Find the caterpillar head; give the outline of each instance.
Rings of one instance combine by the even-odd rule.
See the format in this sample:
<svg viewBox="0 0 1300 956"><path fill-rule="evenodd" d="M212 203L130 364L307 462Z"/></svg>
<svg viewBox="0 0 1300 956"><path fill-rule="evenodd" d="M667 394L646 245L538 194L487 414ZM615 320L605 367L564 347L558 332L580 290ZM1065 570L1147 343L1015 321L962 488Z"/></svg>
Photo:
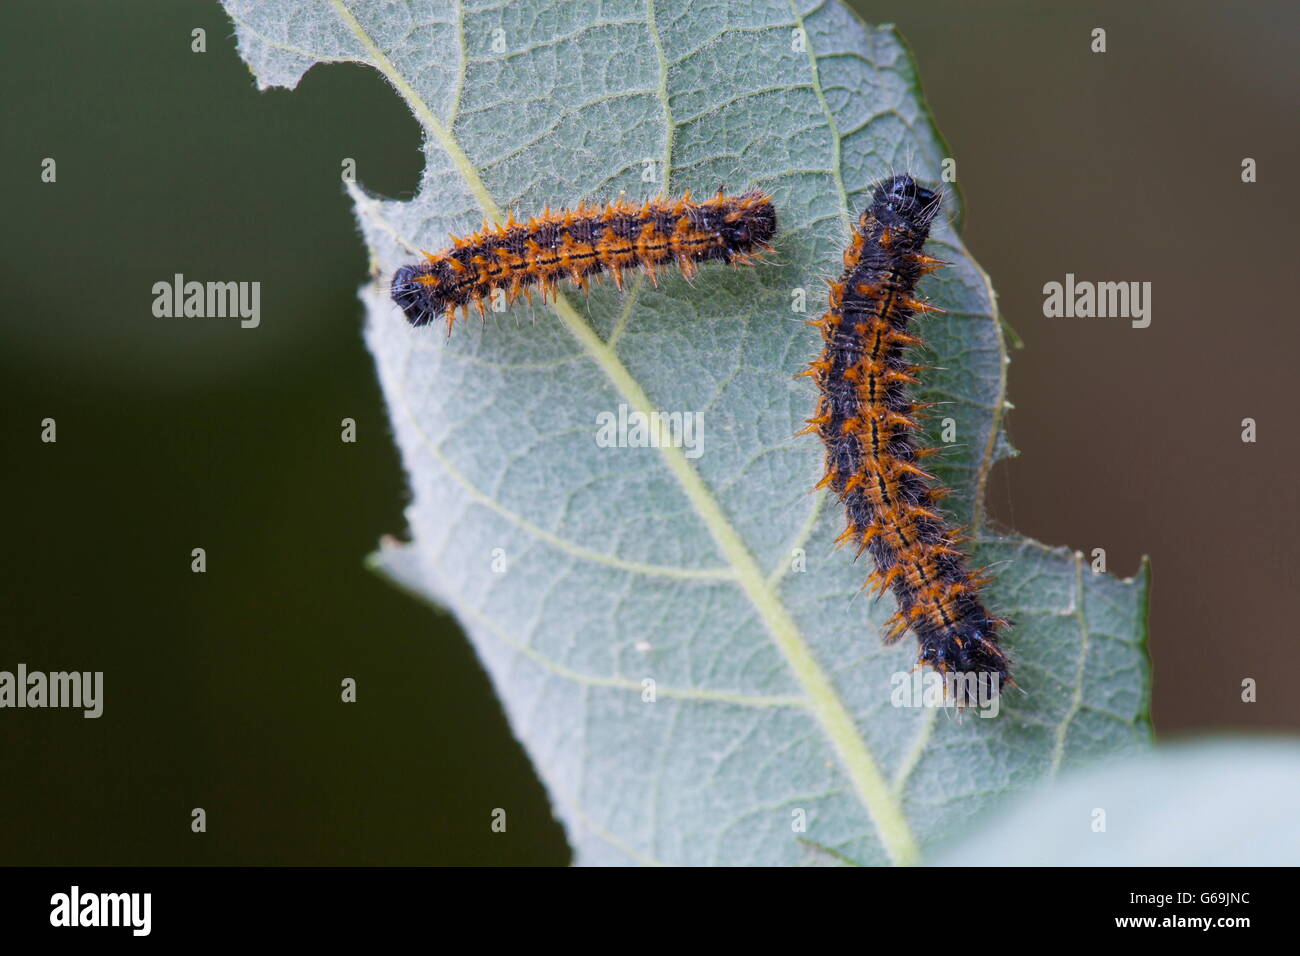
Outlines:
<svg viewBox="0 0 1300 956"><path fill-rule="evenodd" d="M939 194L919 184L909 174L901 174L881 181L875 186L869 212L877 219L886 223L896 223L917 228L927 228L937 214L939 206Z"/></svg>
<svg viewBox="0 0 1300 956"><path fill-rule="evenodd" d="M431 274L427 268L411 265L406 265L397 270L391 283L391 294L393 299L403 311L412 326L422 326L428 324L443 314L447 303L440 291L437 277Z"/></svg>
<svg viewBox="0 0 1300 956"><path fill-rule="evenodd" d="M749 250L756 246L766 246L776 233L776 215L770 200L766 195L756 192L737 197L739 207L728 213L720 226L720 230L730 248L736 250Z"/></svg>
<svg viewBox="0 0 1300 956"><path fill-rule="evenodd" d="M950 633L933 635L922 641L919 662L930 666L942 673L955 672L959 674L988 674L995 678L999 687L1012 682L1009 673L1009 661L996 642L997 626L1003 622L986 619L961 621Z"/></svg>
<svg viewBox="0 0 1300 956"><path fill-rule="evenodd" d="M755 203L750 209L747 219L748 236L751 242L762 245L768 244L777 231L777 222L774 208L769 197L765 197L760 201Z"/></svg>

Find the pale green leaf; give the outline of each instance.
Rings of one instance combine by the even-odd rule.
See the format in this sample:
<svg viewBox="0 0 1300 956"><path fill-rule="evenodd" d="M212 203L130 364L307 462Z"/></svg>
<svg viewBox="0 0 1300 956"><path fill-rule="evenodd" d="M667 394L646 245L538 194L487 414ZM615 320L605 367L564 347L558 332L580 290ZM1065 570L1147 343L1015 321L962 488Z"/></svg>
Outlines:
<svg viewBox="0 0 1300 956"><path fill-rule="evenodd" d="M835 2L394 3L225 0L244 56L263 86L292 86L315 61L353 60L379 69L425 129L426 170L414 201L387 201L351 190L379 279L364 289L368 336L412 488L409 548L385 547L375 559L408 587L450 608L470 635L583 863L907 862L1000 797L1082 760L1140 746L1148 739L1144 577L1127 583L1094 574L1069 552L991 533L978 505L992 460L1010 450L1001 434L1006 357L989 283L953 230L957 198L950 186L931 250L956 264L926 280L924 292L949 312L920 324L934 351L924 398L942 403L930 427L954 418L958 437L937 467L954 490L953 518L974 528L977 562L996 565L990 603L1018 624L1006 637L1020 685L993 720L890 706L890 675L912 668L915 642L882 648L877 630L893 609L859 591L868 568L831 544L842 522L833 502L810 492L822 469L817 439L792 437L815 406L813 386L794 376L819 348L814 318L871 181L895 169L938 183L944 150L921 101L911 59L891 28L867 28ZM519 306L454 329L410 329L386 297L391 270L507 212L669 192L713 190L769 189L780 218L774 256L757 268L708 267L696 278L563 295L555 305ZM629 410L704 413L703 454L689 459L682 448L597 448L597 414ZM795 289L807 290L807 312L792 311ZM655 681L656 702L642 702L644 680ZM806 570L791 569L796 548L806 554Z"/></svg>

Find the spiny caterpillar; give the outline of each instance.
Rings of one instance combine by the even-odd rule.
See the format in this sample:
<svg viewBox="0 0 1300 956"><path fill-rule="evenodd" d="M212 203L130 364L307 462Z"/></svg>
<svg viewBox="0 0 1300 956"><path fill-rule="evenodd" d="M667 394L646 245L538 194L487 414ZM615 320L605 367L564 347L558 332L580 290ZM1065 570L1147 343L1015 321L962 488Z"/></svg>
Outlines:
<svg viewBox="0 0 1300 956"><path fill-rule="evenodd" d="M706 202L693 202L688 191L682 198L652 200L639 205L619 200L603 206L579 205L576 210L546 211L522 225L512 215L504 225L489 226L465 239L453 238L452 247L435 254L425 253L426 261L396 270L390 292L412 325L421 326L445 315L449 333L458 307L468 315L470 304L485 316L483 301L496 290L503 290L507 303L539 286L543 296L554 294L557 281L568 278L585 290L589 278L608 272L621 290L625 270L644 269L654 283L658 266L676 264L688 279L694 276L698 263L714 260L745 265L766 248L777 227L771 196L756 190L728 198L722 190Z"/></svg>
<svg viewBox="0 0 1300 956"><path fill-rule="evenodd" d="M824 350L803 374L812 377L821 392L816 415L805 432L817 432L826 446L826 474L817 487L831 487L844 505L848 524L837 543L856 542L859 554L870 550L876 570L871 577L879 595L892 588L898 607L884 640L892 644L910 629L919 640L919 661L944 674L996 674L999 687L1010 681L1008 660L998 645L998 632L1007 622L989 615L978 593L989 580L967 569L956 532L947 527L936 503L947 493L916 462L936 450L917 448L913 438L923 406L912 399L908 387L919 384L919 367L910 362L906 351L923 343L907 326L915 313L943 311L913 297L916 283L925 274L946 264L921 252L939 206L939 196L904 173L874 184L871 203L861 215L844 258L845 272L831 287L828 312L813 324L821 329Z"/></svg>

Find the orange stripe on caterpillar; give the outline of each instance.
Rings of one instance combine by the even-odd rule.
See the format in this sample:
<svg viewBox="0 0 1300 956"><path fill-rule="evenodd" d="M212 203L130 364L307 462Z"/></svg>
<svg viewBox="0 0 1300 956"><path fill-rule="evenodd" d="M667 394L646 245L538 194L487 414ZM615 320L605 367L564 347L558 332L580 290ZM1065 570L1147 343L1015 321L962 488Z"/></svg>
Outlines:
<svg viewBox="0 0 1300 956"><path fill-rule="evenodd" d="M467 315L471 305L485 315L484 300L500 289L509 303L537 288L543 296L555 294L558 281L568 280L585 289L589 279L608 273L621 290L625 271L644 270L655 283L657 268L674 264L689 279L701 264L712 260L745 265L768 247L777 225L770 195L756 190L730 197L722 190L704 202L693 202L688 191L682 198L658 199L639 204L618 201L602 206L579 205L575 210L549 211L520 224L511 216L504 225L488 226L466 239L453 238L452 246L438 253L425 253L426 261L400 268L394 275L390 292L412 325L422 326L442 316L451 330L457 308Z"/></svg>
<svg viewBox="0 0 1300 956"><path fill-rule="evenodd" d="M876 569L870 579L879 594L892 589L899 606L884 635L888 644L910 631L917 635L919 662L939 671L996 675L999 686L1010 680L1008 659L999 646L999 631L1008 623L988 613L979 594L988 579L967 568L958 533L946 525L936 503L947 493L916 462L935 450L917 448L913 437L923 405L908 393L923 369L908 360L907 350L923 342L908 326L914 314L941 311L914 296L918 278L947 263L922 253L940 197L904 174L874 184L870 206L862 213L844 257L845 272L831 287L828 312L815 324L822 332L823 349L804 374L814 379L821 393L816 413L805 430L818 433L826 447L826 474L817 487L828 487L839 497L847 515L847 528L837 541L871 553Z"/></svg>

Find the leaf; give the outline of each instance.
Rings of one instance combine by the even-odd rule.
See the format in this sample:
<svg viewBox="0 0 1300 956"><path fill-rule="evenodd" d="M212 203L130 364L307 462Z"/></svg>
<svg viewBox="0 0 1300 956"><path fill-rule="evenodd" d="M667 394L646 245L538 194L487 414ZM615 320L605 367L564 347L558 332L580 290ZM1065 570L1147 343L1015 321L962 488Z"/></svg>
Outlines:
<svg viewBox="0 0 1300 956"><path fill-rule="evenodd" d="M1288 795L1300 791L1300 746L1290 740L1223 738L1171 746L1076 773L1021 798L981 823L970 837L936 855L935 864L960 867L1015 866L1300 866L1300 824ZM1097 820L1104 823L1104 830L1095 829Z"/></svg>
<svg viewBox="0 0 1300 956"><path fill-rule="evenodd" d="M834 502L810 491L822 472L818 440L794 437L816 402L812 386L794 376L820 347L811 327L870 183L901 167L937 183L944 150L920 99L912 62L892 28L866 28L836 3L603 2L442 4L227 2L242 53L263 86L293 86L314 62L349 60L377 67L406 101L425 130L426 172L414 201L385 201L351 189L378 278L362 291L372 348L411 486L410 547L385 547L375 560L406 586L451 609L472 639L583 863L768 864L807 862L907 863L1002 796L1085 759L1138 747L1148 741L1144 571L1132 582L1094 575L1071 553L988 531L979 502L991 463L1010 449L1001 434L1006 358L989 283L953 229L957 197L950 192L930 250L956 264L927 280L924 291L949 313L920 325L934 353L925 399L944 403L930 426L954 419L959 440L939 466L956 520L974 528L976 560L997 567L990 603L1018 622L1006 638L1024 694L1009 696L993 721L890 706L890 676L913 667L914 641L885 649L877 634L891 608L860 591L867 569L831 544L843 522ZM453 330L410 329L385 295L392 269L507 212L688 189L708 193L720 186L771 190L780 222L774 257L758 268L707 267L698 278L564 295L553 306L521 306ZM704 413L703 450L596 447L597 415L627 410ZM654 680L657 702L642 702L643 680ZM792 311L798 289L807 290L807 312Z"/></svg>

